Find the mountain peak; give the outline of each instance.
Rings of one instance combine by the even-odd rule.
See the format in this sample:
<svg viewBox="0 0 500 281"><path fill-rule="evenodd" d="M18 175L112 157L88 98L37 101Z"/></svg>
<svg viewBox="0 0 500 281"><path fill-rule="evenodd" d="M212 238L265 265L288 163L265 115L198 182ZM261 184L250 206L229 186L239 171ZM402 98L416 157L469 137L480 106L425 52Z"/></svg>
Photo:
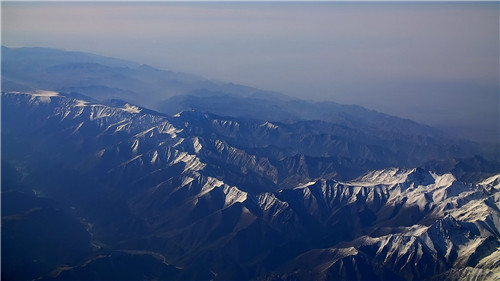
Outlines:
<svg viewBox="0 0 500 281"><path fill-rule="evenodd" d="M425 185L423 186L429 185L435 183L435 179L433 175L428 171L421 168L414 168L416 169L412 169L410 173L408 173L406 180L406 182L412 182L419 185Z"/></svg>
<svg viewBox="0 0 500 281"><path fill-rule="evenodd" d="M29 267L34 273L23 280L42 279L53 271L55 279L69 279L76 270L87 279L124 279L94 271L102 263L119 264L128 269L140 266L145 272L136 279L245 280L264 280L273 275L279 280L417 280L429 279L466 266L488 270L497 268L498 263L484 267L479 261L486 257L494 259L500 245L500 175L492 176L496 166L477 158L467 161L450 161L443 170L421 166L434 159L439 169L439 160L461 157L477 150L469 144L447 138L426 126L359 107L328 103L315 103L277 97L264 91L239 85L215 83L176 73L137 66L124 67L118 62L101 57L78 53L24 49L6 51L7 57L2 57L2 79L15 88L21 84L31 89L48 89L2 94L2 191L26 192L33 201L41 196L57 203L74 232L58 224L59 215L11 196L2 217L2 230L10 240L5 244L10 251L5 259L8 279L21 279L14 275ZM157 272L189 267L194 272L210 272L214 274L165 277ZM477 181L457 180L457 170L467 172L488 172ZM160 104L170 104L174 117L148 109L146 103L160 111ZM52 235L57 232L70 235L63 245ZM86 250L79 254L71 251L73 244ZM182 96L164 101L173 94ZM37 262L43 258L51 264Z"/></svg>

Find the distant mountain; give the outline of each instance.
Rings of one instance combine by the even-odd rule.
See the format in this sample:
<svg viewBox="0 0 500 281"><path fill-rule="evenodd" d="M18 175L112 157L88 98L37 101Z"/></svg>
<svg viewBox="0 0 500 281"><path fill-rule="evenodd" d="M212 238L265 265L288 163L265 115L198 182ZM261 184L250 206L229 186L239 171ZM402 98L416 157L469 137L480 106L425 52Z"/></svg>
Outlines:
<svg viewBox="0 0 500 281"><path fill-rule="evenodd" d="M41 89L62 92L82 94L101 101L114 98L123 99L144 106L155 108L156 103L171 96L181 94L200 89L215 90L237 95L279 95L248 87L227 83L215 83L194 75L190 74L161 70L148 66L117 59L80 52L71 52L46 48L9 48L2 45L2 91L27 91Z"/></svg>
<svg viewBox="0 0 500 281"><path fill-rule="evenodd" d="M319 120L364 131L371 134L376 133L383 134L387 136L402 135L415 138L447 138L443 133L434 128L405 119L395 117L354 105L344 105L332 102L319 102L291 99L274 99L267 97L249 97L239 96L218 92L200 90L193 93L194 95L187 94L172 97L160 103L157 107L158 111L173 115L181 111L188 111L209 112L217 115L224 116L290 123L302 120Z"/></svg>
<svg viewBox="0 0 500 281"><path fill-rule="evenodd" d="M471 158L453 158L440 161L431 161L425 164L424 167L431 170L435 171L439 173L451 173L459 180L466 182L477 182L489 175L500 169L500 162L490 161L485 159L477 155Z"/></svg>
<svg viewBox="0 0 500 281"><path fill-rule="evenodd" d="M2 270L2 279L29 280L40 278L44 280L88 279L95 280L137 279L176 280L398 280L493 278L500 273L500 171L496 163L469 157L475 149L433 133L410 134L375 124L370 130L350 124L312 120L297 120L285 122L258 120L247 117L222 117L208 112L188 111L169 116L125 101L114 100L103 103L82 95L39 91L2 93L2 239L9 239L8 251L2 250L2 261L8 260L9 270ZM465 166L445 164L449 158L460 158L477 169L460 169L462 180L458 180L452 167ZM54 245L54 239L68 240L74 237L74 248L52 246L53 251L44 250L44 245ZM373 114L376 118L397 124L398 120L359 108L361 120ZM53 224L63 237L47 235ZM30 250L22 249L26 240L34 245ZM368 128L373 120L359 122Z"/></svg>
<svg viewBox="0 0 500 281"><path fill-rule="evenodd" d="M429 142L432 147L435 140L450 139L441 132L433 128L411 121L384 114L353 105L343 105L332 102L316 102L293 99L282 94L229 83L213 82L194 75L156 69L152 67L121 60L85 53L43 48L9 48L2 46L2 91L34 91L39 89L55 91L76 96L81 95L89 97L98 102L107 104L109 100L121 100L171 115L184 111L194 110L203 113L211 113L215 115L265 121L288 123L319 120L361 131L382 138L396 139L403 136L421 143ZM483 146L464 141L454 141L463 151L461 156L470 156L475 153L491 159L498 157L497 151L489 150ZM415 165L412 161L407 165Z"/></svg>

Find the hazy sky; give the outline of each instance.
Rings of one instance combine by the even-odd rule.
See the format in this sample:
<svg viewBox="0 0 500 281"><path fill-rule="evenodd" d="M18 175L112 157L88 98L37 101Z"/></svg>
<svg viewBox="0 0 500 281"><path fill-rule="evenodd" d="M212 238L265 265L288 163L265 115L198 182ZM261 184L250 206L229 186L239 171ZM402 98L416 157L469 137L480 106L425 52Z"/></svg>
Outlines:
<svg viewBox="0 0 500 281"><path fill-rule="evenodd" d="M324 2L316 3L294 2L254 3L193 3L154 2L150 3L44 2L2 2L2 44L10 47L27 46L39 46L90 52L145 63L159 68L198 74L207 78L243 84L307 99L326 100L359 105L432 125L461 128L459 134L480 134L499 141L499 2L383 2Z"/></svg>

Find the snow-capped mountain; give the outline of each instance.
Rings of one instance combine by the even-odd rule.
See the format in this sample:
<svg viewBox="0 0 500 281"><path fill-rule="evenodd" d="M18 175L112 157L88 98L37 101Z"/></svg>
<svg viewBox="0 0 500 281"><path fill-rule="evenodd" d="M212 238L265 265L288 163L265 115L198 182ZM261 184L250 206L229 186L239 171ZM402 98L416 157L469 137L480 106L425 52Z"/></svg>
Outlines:
<svg viewBox="0 0 500 281"><path fill-rule="evenodd" d="M2 78L2 91L34 91L40 89L45 89L53 91L83 94L96 100L121 99L154 109L157 103L171 96L196 91L200 89L218 91L230 94L244 96L285 96L276 93L272 93L241 85L214 82L192 74L157 69L150 66L114 58L105 57L89 53L64 51L56 49L36 47L30 48L11 48L2 46Z"/></svg>
<svg viewBox="0 0 500 281"><path fill-rule="evenodd" d="M437 138L433 143L439 155L421 153L418 157L412 154L432 144L398 136L388 137L320 121L301 121L285 123L224 117L192 111L169 116L128 103L115 100L103 103L82 96L48 91L2 93L2 196L10 198L7 205L3 202L2 213L3 255L16 258L7 260L2 272L4 279L30 280L42 277L46 280L130 278L220 280L250 279L273 280L398 280L493 278L499 274L500 234L500 174L488 173L479 181L463 182L454 173L441 173L421 168L402 167L409 158L417 163L454 156L456 145ZM51 235L34 237L25 233L51 231L46 226L61 230L60 242L72 237L72 247L57 247ZM54 251L43 250L44 245L53 245ZM130 269L139 264L143 265L140 272ZM32 245L29 250L21 250L23 244Z"/></svg>
<svg viewBox="0 0 500 281"><path fill-rule="evenodd" d="M318 221L333 222L332 226L364 230L363 233L356 233L350 242L343 242L333 247L306 251L280 270L286 277L295 276L299 279L327 280L332 279L351 279L353 275L363 280L387 279L396 280L417 280L428 279L432 277L450 280L469 280L474 276L486 279L498 276L500 268L498 260L500 247L499 234L499 191L498 174L477 184L468 184L457 181L452 174L439 175L419 169L406 170L396 169L387 169L370 172L357 180L347 183L330 182L324 181L309 184L295 188L304 195L299 203ZM350 221L339 221L338 214L346 209L351 213L343 213ZM372 218L370 222L363 222L363 218ZM307 263L311 267L303 267ZM363 270L366 265L369 269Z"/></svg>
<svg viewBox="0 0 500 281"><path fill-rule="evenodd" d="M475 144L468 141L451 138L434 128L408 120L385 114L354 105L344 105L333 102L315 102L295 99L282 94L231 83L214 82L194 75L159 69L131 62L86 53L44 48L9 48L2 45L2 91L35 91L39 89L70 93L75 97L81 95L92 98L94 102L109 104L109 99L116 99L171 115L184 111L194 110L200 113L208 113L240 119L249 119L282 123L284 129L286 124L295 124L293 128L298 128L296 123L302 121L303 129L299 134L303 136L305 131L317 131L318 119L332 126L329 130L348 130L350 134L330 141L343 141L344 150L360 150L349 147L350 143L356 144L358 140L367 137L376 137L371 144L381 146L377 141L383 141L382 146L397 155L412 155L407 159L398 159L399 162L404 161L408 167L419 166L423 159L447 160L452 157L469 157L480 154L491 160L497 157L499 148L495 145ZM393 156L383 156L394 162ZM322 131L326 130L326 124L321 124ZM312 145L317 146L317 143L311 140ZM372 147L367 150L381 149ZM399 167L399 163L391 163ZM446 150L442 149L446 143Z"/></svg>

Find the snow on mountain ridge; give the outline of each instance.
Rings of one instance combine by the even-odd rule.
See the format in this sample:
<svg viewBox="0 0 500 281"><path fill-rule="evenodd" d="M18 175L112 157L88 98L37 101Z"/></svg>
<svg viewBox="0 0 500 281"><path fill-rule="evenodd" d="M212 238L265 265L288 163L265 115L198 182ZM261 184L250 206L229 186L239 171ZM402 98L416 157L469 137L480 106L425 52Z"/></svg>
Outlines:
<svg viewBox="0 0 500 281"><path fill-rule="evenodd" d="M31 98L29 100L30 103L36 103L34 104L43 103L49 103L53 100L51 98L60 96L58 92L45 90L35 90L37 91L23 92L8 92L11 94L22 94L29 95Z"/></svg>
<svg viewBox="0 0 500 281"><path fill-rule="evenodd" d="M499 174L488 178L479 183L479 184L488 186L495 189L500 189L500 174Z"/></svg>
<svg viewBox="0 0 500 281"><path fill-rule="evenodd" d="M200 151L203 147L198 137L194 137L193 140L193 146L195 153L199 153Z"/></svg>
<svg viewBox="0 0 500 281"><path fill-rule="evenodd" d="M500 174L475 184L460 182L450 173L440 175L419 168L411 169L393 168L369 172L353 181L341 182L328 178L303 176L292 184L279 189L259 190L254 187L276 184L279 171L267 158L208 131L190 131L186 128L195 120L188 118L177 123L168 117L151 114L146 110L129 112L119 107L94 104L58 95L51 95L49 103L40 103L34 111L39 116L49 112L44 129L56 124L56 134L77 143L88 140L92 151L80 150L78 156L90 154L92 159L74 166L92 166L96 175L103 175L109 185L125 197L133 195L127 203L133 206L133 212L145 221L154 221L151 229L160 229L154 234L167 240L181 231L188 234L200 221L201 232L192 233L200 244L214 231L217 239L232 239L237 231L255 231L246 227L269 228L284 241L288 238L307 239L310 234L328 238L325 251L317 250L313 256L321 260L326 256L332 258L321 263L321 272L366 262L367 257L394 271L400 270L402 279L412 280L438 273L451 266L475 265L477 259L493 260L488 252L500 235ZM232 132L246 128L235 121L217 119L216 129ZM227 176L231 172L250 181L259 176L269 181L239 182ZM181 238L173 243L182 242L183 247L192 247L192 241L180 234ZM228 220L238 227L221 227L219 233L214 230L225 224ZM24 100L35 98L34 102L41 97L27 95ZM229 230L231 236L216 236ZM433 272L425 272L429 268L433 268Z"/></svg>
<svg viewBox="0 0 500 281"><path fill-rule="evenodd" d="M139 108L139 107L131 105L127 103L128 104L126 104L122 107L122 111L123 110L130 113L136 113L136 114L141 112L143 110Z"/></svg>
<svg viewBox="0 0 500 281"><path fill-rule="evenodd" d="M400 183L404 182L409 174L415 170L413 169L389 168L388 169L378 170L369 172L355 180L346 183L352 185L367 186L386 185L391 185Z"/></svg>

